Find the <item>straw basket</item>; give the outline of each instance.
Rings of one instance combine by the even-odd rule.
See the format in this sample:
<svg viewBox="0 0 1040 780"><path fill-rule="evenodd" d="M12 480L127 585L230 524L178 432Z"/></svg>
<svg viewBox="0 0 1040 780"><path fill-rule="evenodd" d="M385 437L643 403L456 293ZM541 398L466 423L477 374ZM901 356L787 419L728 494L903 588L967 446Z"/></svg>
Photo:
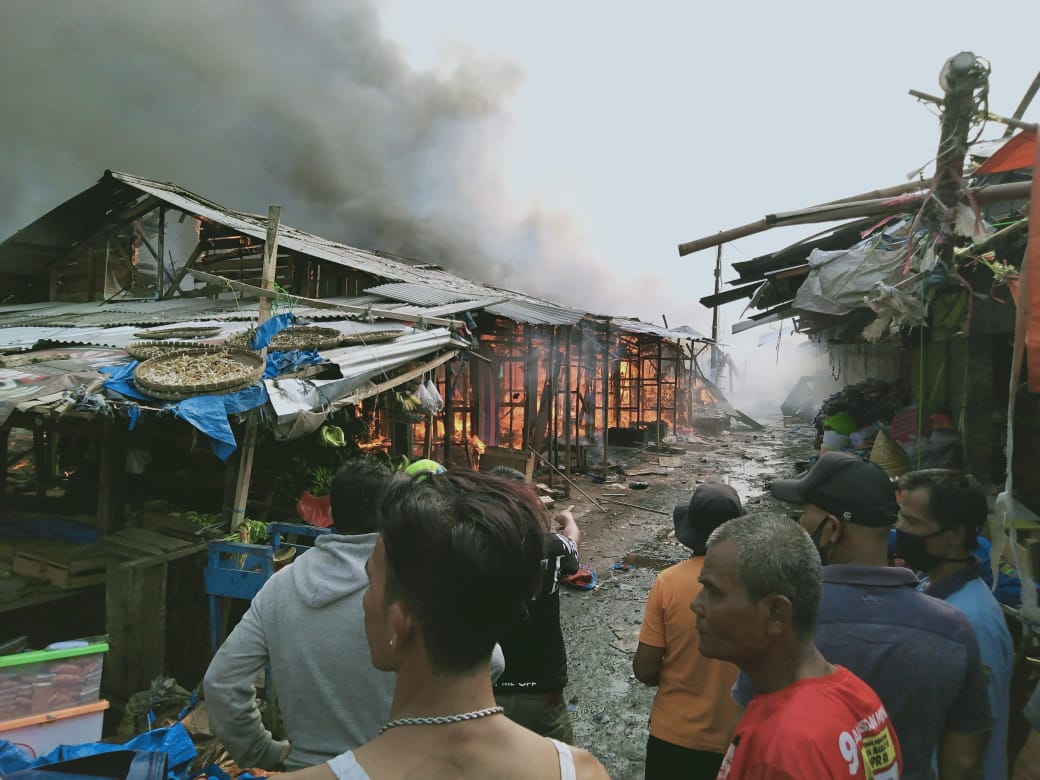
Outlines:
<svg viewBox="0 0 1040 780"><path fill-rule="evenodd" d="M225 347L216 352L188 350L164 354L145 360L135 369L134 380L139 389L158 399L176 401L200 394L222 394L238 391L254 383L262 376L265 362L256 352Z"/></svg>
<svg viewBox="0 0 1040 780"><path fill-rule="evenodd" d="M909 458L901 446L896 442L883 430L879 430L872 446L869 460L879 466L891 477L901 476L910 470Z"/></svg>
<svg viewBox="0 0 1040 780"><path fill-rule="evenodd" d="M195 342L169 341L139 341L126 344L123 349L133 358L140 361L144 361L157 356L178 352L192 351L197 352L219 352L228 350L225 346Z"/></svg>
<svg viewBox="0 0 1040 780"><path fill-rule="evenodd" d="M269 351L285 351L297 349L303 350L320 349L329 349L338 346L344 337L342 332L333 328L310 326L297 326L284 329L273 336L268 346ZM249 348L249 339L253 331L245 331L228 337L225 341L226 345L247 349Z"/></svg>

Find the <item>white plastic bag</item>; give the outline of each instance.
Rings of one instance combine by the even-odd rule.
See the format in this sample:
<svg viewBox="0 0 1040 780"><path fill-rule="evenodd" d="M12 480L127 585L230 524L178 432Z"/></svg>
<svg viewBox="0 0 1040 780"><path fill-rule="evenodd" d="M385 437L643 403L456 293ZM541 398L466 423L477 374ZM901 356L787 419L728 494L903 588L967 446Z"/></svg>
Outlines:
<svg viewBox="0 0 1040 780"><path fill-rule="evenodd" d="M425 391L424 395L430 401L427 407L431 414L438 414L443 410L444 406L443 400L435 384L432 379L428 379L423 387L421 384L421 388Z"/></svg>

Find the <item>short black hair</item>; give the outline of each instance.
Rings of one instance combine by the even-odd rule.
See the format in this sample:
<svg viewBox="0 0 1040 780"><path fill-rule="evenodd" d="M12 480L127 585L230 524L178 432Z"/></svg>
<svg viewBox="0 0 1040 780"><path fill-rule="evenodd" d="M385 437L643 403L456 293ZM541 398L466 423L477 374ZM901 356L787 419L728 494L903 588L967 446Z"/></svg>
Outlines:
<svg viewBox="0 0 1040 780"><path fill-rule="evenodd" d="M413 478L403 475L394 478L385 491L378 510L379 529L385 546L387 564L386 593L390 600L402 600L414 612L421 627L431 668L442 673L467 672L488 659L496 642L521 618L537 586L543 552L542 507L531 491L520 483L487 473L461 470Z"/></svg>
<svg viewBox="0 0 1040 780"><path fill-rule="evenodd" d="M333 523L337 532L347 534L373 533L377 530L376 509L383 490L391 479L391 471L383 464L367 458L356 458L345 462L339 467L331 480L329 490Z"/></svg>
<svg viewBox="0 0 1040 780"><path fill-rule="evenodd" d="M964 545L967 550L977 549L977 538L988 517L989 509L985 491L979 482L970 474L950 469L927 469L904 474L899 480L899 489L904 492L923 488L928 491L928 513L943 530L959 528L966 529Z"/></svg>

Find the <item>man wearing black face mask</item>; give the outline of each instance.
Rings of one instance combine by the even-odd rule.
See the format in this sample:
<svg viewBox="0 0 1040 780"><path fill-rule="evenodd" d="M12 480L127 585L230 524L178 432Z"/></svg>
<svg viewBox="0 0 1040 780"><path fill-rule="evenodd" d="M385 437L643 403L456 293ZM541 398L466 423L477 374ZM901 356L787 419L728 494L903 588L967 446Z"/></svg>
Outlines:
<svg viewBox="0 0 1040 780"><path fill-rule="evenodd" d="M899 521L896 528L896 554L912 568L925 573L919 589L954 606L964 613L974 629L986 673L990 707L995 718L983 761L983 777L987 780L1003 780L1007 773L1007 734L1009 714L1009 692L1013 658L1012 640L997 600L981 578L980 563L970 552L978 547L976 539L987 517L988 507L985 492L971 475L945 470L925 470L904 475L899 482Z"/></svg>
<svg viewBox="0 0 1040 780"><path fill-rule="evenodd" d="M827 452L799 479L775 480L769 489L776 499L802 505L801 525L811 536L824 563L823 590L814 637L817 647L828 661L845 667L875 690L890 716L903 750L904 780L932 780L933 754L938 759L939 778L976 778L992 722L978 645L968 620L958 610L916 590L919 581L910 570L888 566L887 538L898 512L894 486L880 467L847 453ZM732 696L745 707L755 693L743 675L734 687Z"/></svg>

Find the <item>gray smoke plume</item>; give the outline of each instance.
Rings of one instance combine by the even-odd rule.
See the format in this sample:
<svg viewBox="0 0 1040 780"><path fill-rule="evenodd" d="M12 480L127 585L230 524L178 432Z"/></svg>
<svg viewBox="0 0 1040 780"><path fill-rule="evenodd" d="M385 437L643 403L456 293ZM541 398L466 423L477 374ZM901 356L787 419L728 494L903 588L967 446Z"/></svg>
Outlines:
<svg viewBox="0 0 1040 780"><path fill-rule="evenodd" d="M631 293L640 286L668 289L658 278L622 284L595 262L566 215L513 203L505 184L499 150L509 131L508 101L525 82L518 63L478 53L461 54L452 67L418 72L381 29L378 6L370 2L177 0L173 2L6 0L0 5L0 100L5 153L0 160L0 238L6 237L97 180L106 168L174 183L231 208L265 214L269 204L282 204L285 223L354 246L383 250L433 262L469 278L519 289L596 312L626 315L637 313ZM648 302L647 319L669 309L660 298Z"/></svg>

